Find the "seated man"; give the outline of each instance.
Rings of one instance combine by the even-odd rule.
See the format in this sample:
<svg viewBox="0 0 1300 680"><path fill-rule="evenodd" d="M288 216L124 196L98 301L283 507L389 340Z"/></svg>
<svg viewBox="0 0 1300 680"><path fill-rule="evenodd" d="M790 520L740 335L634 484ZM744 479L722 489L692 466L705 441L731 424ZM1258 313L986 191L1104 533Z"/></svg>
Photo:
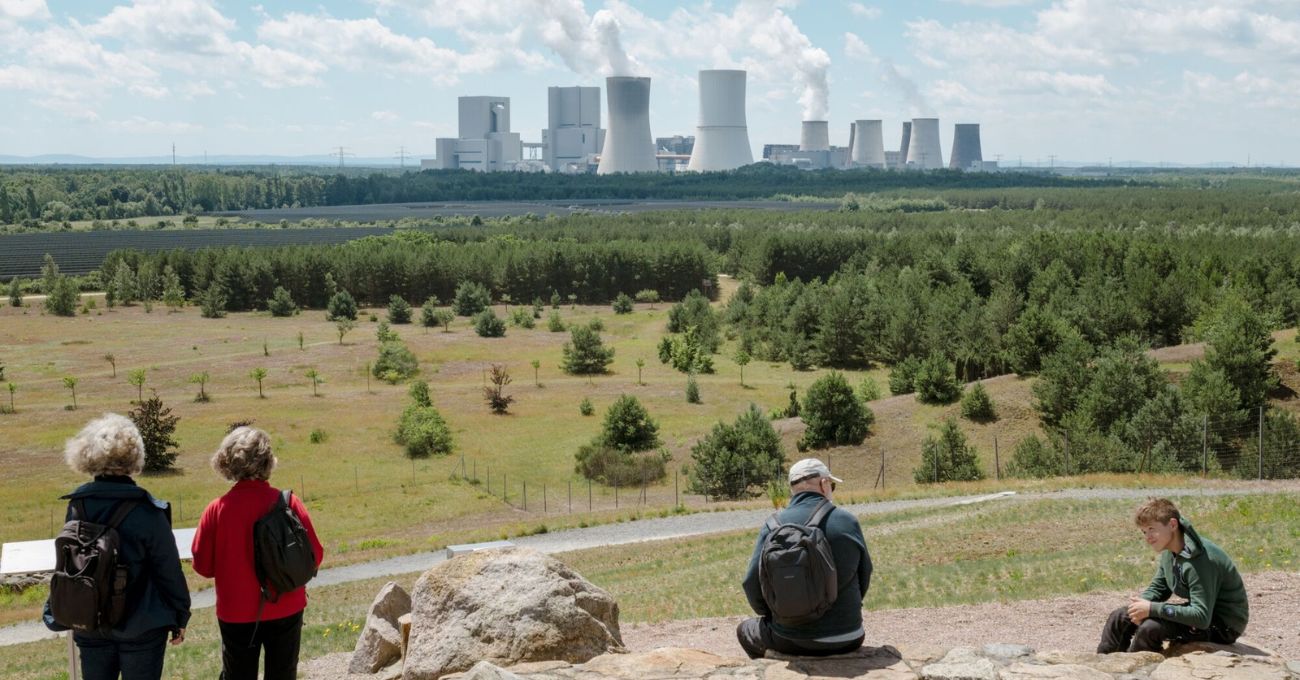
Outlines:
<svg viewBox="0 0 1300 680"><path fill-rule="evenodd" d="M1154 579L1140 597L1131 597L1131 603L1110 613L1097 653L1154 651L1161 652L1165 641L1178 642L1205 641L1230 645L1244 632L1248 619L1248 600L1243 582L1232 560L1215 544L1197 534L1170 500L1154 497L1136 508L1135 521L1149 546L1158 553L1158 565ZM1168 603L1171 596L1187 599L1186 605Z"/></svg>
<svg viewBox="0 0 1300 680"><path fill-rule="evenodd" d="M792 495L788 507L773 515L762 528L743 583L746 598L759 617L746 619L736 629L740 644L751 658L762 658L767 650L793 655L821 656L850 652L860 647L865 635L862 626L862 602L868 589L873 568L860 525L854 515L829 503L838 480L819 459L808 458L793 464L788 475ZM824 538L819 554L791 555L792 546L797 550L797 541L776 545L781 537L797 536L806 530L815 538ZM818 573L809 574L805 570L810 563ZM789 618L799 608L810 609ZM793 581L801 581L794 588L785 585ZM778 533L771 542L767 539L774 530ZM810 532L814 525L820 532Z"/></svg>

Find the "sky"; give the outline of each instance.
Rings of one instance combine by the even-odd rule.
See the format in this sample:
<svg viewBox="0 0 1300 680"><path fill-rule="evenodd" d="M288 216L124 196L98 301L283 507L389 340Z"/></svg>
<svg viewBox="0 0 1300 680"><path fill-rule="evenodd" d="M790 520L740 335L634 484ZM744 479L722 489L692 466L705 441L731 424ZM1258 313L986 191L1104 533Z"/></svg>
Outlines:
<svg viewBox="0 0 1300 680"><path fill-rule="evenodd" d="M247 4L209 0L0 0L0 155L75 154L94 157L163 156L236 155L319 155L341 147L361 158L432 157L436 137L455 136L457 95L510 96L512 129L536 143L546 122L547 85L601 85L608 74L651 76L651 123L654 136L695 133L699 68L745 68L748 72L747 117L756 158L764 143L797 143L801 119L828 118L832 144L847 144L851 120L883 119L886 148L898 148L901 122L916 117L939 117L944 153L949 152L953 123L981 123L984 158L1013 166L1055 162L1300 164L1300 0L328 0Z"/></svg>

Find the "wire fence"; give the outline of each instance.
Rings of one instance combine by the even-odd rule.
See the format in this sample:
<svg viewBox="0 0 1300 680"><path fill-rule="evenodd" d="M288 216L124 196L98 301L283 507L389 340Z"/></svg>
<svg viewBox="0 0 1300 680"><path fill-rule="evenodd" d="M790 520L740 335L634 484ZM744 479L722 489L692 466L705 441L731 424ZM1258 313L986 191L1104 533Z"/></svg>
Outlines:
<svg viewBox="0 0 1300 680"><path fill-rule="evenodd" d="M277 486L291 488L307 503L350 503L369 495L397 496L404 501L444 502L446 483L470 485L485 501L494 499L526 521L557 515L621 512L668 513L680 508L705 509L721 502L770 498L774 504L782 502L789 490L783 474L741 472L700 479L689 474L679 460L663 472L590 480L568 470L527 469L504 465L479 452L442 458L412 459L377 457L353 463L350 476L337 465L326 472L308 460L282 463L271 480ZM1008 435L997 429L967 439L984 478L1071 476L1092 473L1144 474L1167 473L1246 479L1300 478L1300 425L1286 410L1261 408L1252 413L1201 419L1199 428L1185 420L1177 427L1157 427L1112 436L1090 435L1072 439L1068 433L1048 433L1039 439L1036 459L1024 452L1029 436ZM869 500L901 486L953 479L953 458L942 454L928 458L914 450L888 451L869 439L863 446L792 454L791 459L807 455L821 458L843 482L835 495L841 503ZM6 541L52 537L62 524L66 502L51 498L15 503L0 514L0 533ZM226 488L215 482L197 491L165 476L140 480L155 496L171 501L175 526L193 526L208 503Z"/></svg>

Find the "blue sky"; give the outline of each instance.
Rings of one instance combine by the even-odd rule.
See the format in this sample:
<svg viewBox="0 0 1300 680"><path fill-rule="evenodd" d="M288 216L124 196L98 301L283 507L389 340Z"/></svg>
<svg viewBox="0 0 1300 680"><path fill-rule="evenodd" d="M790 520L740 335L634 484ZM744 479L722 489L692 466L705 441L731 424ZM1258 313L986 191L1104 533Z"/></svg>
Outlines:
<svg viewBox="0 0 1300 680"><path fill-rule="evenodd" d="M176 144L178 153L312 155L343 145L359 156L432 155L435 137L455 135L455 97L481 93L512 97L512 126L528 141L540 141L548 85L602 84L604 76L624 71L653 77L651 123L654 135L693 134L697 111L695 77L699 68L742 67L749 71L748 115L751 145L797 142L801 118L825 115L831 122L832 143L845 144L852 119L883 118L886 148L897 147L899 122L917 116L939 116L947 153L953 122L981 122L985 157L1009 164L1047 162L1049 155L1076 161L1124 161L1300 163L1300 3L1293 0L802 0L641 1L637 0L370 0L244 4L206 0L138 0L131 2L0 0L0 155L71 153L98 157L164 155Z"/></svg>

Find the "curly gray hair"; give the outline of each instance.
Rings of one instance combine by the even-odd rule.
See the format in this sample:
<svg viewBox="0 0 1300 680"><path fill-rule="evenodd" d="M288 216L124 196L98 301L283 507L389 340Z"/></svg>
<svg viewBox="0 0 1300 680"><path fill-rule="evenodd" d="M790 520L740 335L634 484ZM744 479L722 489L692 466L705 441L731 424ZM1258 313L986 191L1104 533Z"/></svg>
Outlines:
<svg viewBox="0 0 1300 680"><path fill-rule="evenodd" d="M144 464L144 443L135 424L127 418L118 414L108 413L89 422L78 434L67 440L64 453L67 464L76 472L90 476L119 475L130 476L141 472Z"/></svg>
<svg viewBox="0 0 1300 680"><path fill-rule="evenodd" d="M270 437L266 432L252 427L242 426L233 430L225 436L211 460L212 468L224 478L232 482L247 480L268 480L277 463L277 458L272 454Z"/></svg>

